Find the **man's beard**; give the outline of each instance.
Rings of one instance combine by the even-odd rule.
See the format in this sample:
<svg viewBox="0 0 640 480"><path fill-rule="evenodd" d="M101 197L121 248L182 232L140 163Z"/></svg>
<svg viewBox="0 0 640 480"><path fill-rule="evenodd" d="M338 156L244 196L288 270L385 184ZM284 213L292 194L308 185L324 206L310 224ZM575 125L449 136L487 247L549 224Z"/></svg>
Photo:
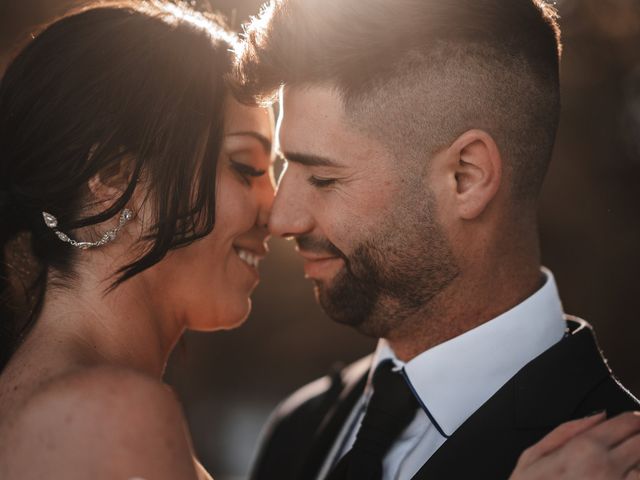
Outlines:
<svg viewBox="0 0 640 480"><path fill-rule="evenodd" d="M458 270L446 237L428 209L423 209L419 219L415 207L410 218L405 214L397 216L401 221L388 221L381 232L362 242L348 256L326 239L298 238L300 248L331 253L342 258L346 264L329 284L316 280L316 294L321 305L329 317L340 323L352 326L362 333L376 338L387 337L404 323L407 318L426 311L432 299L457 276Z"/></svg>

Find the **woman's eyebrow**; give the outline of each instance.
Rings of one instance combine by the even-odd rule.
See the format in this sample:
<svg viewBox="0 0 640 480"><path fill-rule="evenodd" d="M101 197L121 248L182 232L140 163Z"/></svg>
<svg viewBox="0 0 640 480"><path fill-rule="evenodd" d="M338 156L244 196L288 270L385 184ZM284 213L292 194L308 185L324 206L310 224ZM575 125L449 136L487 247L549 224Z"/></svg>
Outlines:
<svg viewBox="0 0 640 480"><path fill-rule="evenodd" d="M263 147L266 153L271 153L272 149L272 141L265 136L257 132L251 131L241 131L239 132L235 132L226 134L227 137L234 136L249 136L259 141Z"/></svg>

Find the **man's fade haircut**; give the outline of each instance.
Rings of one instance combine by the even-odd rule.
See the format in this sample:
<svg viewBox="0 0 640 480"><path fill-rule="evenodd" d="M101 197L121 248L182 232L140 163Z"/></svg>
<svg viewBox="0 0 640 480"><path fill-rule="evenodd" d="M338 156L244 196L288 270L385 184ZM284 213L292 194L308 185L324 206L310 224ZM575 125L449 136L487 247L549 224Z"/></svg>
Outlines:
<svg viewBox="0 0 640 480"><path fill-rule="evenodd" d="M237 75L239 95L249 101L273 100L282 85L298 87L325 85L335 88L343 100L347 114L355 123L387 144L397 156L422 159L451 144L459 135L472 128L483 129L492 135L501 150L514 197L529 201L537 199L552 152L560 109L559 86L560 31L555 8L540 0L271 0L246 28L246 39L238 55Z"/></svg>

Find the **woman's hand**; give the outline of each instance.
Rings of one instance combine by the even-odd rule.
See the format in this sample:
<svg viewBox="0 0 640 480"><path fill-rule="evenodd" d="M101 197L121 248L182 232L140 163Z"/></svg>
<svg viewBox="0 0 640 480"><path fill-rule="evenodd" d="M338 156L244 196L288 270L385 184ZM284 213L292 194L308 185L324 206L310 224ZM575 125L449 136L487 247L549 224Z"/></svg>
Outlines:
<svg viewBox="0 0 640 480"><path fill-rule="evenodd" d="M607 421L604 413L566 423L558 427L539 442L523 452L510 479L511 480L640 480L640 412L627 412Z"/></svg>

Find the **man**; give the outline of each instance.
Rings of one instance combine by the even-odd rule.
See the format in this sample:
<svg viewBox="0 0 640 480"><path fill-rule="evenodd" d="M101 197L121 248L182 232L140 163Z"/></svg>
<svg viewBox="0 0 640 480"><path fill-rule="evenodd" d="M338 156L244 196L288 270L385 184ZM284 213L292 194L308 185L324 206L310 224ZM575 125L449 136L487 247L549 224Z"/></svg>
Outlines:
<svg viewBox="0 0 640 480"><path fill-rule="evenodd" d="M638 408L638 402L611 376L586 321L564 315L552 273L541 267L535 208L553 146L559 113L559 32L553 8L532 0L282 0L273 2L249 28L240 71L243 93L265 98L283 86L279 138L288 166L279 183L270 223L273 234L294 238L305 261L305 275L314 281L318 300L330 317L380 341L376 352L330 379L322 379L293 395L277 412L264 439L252 479L361 479L508 478L521 453L561 423L603 410L610 416ZM609 451L624 443L626 454L638 445L626 443L638 426L605 441L600 429L594 434ZM619 473L621 479L635 466L628 462Z"/></svg>

